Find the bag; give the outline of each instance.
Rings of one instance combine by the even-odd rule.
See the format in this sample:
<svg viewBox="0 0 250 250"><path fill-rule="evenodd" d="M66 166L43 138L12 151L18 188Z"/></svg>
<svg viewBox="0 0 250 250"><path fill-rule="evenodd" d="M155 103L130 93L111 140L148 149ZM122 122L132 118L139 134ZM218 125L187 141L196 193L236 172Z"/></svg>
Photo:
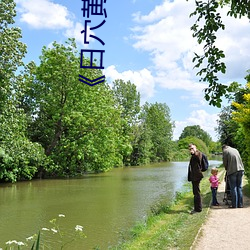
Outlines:
<svg viewBox="0 0 250 250"><path fill-rule="evenodd" d="M201 166L201 171L203 172L207 171L208 167L209 167L209 163L207 157L204 153L202 153Z"/></svg>

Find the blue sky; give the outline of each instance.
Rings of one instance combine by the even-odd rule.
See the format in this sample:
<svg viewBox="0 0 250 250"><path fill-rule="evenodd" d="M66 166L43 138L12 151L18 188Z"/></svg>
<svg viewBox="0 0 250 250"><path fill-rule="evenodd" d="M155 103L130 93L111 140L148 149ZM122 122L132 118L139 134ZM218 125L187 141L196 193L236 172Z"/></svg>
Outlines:
<svg viewBox="0 0 250 250"><path fill-rule="evenodd" d="M136 85L141 95L141 104L148 102L153 103L158 102L167 104L171 112L171 118L175 122L174 139L178 138L184 127L194 125L199 125L211 135L213 139L217 140L214 129L217 125L218 114L220 109L208 105L203 97L206 84L199 82L192 64L193 53L203 51L192 36L190 28L195 19L189 19L189 15L194 9L194 1L178 0L106 0L104 6L107 12L107 18L102 17L90 17L90 27L97 26L104 18L107 22L98 29L94 30L92 34L100 38L106 43L102 47L97 40L90 38L89 45L84 44L84 40L81 32L84 28L84 23L87 18L82 16L82 0L16 0L17 10L16 25L21 27L23 36L22 41L28 45L28 53L25 59L26 63L32 60L38 63L43 45L50 46L53 41L63 42L69 37L74 37L77 42L79 49L105 49L103 60L104 70L107 81L111 84L116 79L129 80ZM226 30L218 34L218 46L223 49L226 55L227 73L219 78L222 82L227 84L236 81L245 84L246 71L250 68L250 24L248 18L236 19L226 16L227 9L222 9L221 13L226 26Z"/></svg>

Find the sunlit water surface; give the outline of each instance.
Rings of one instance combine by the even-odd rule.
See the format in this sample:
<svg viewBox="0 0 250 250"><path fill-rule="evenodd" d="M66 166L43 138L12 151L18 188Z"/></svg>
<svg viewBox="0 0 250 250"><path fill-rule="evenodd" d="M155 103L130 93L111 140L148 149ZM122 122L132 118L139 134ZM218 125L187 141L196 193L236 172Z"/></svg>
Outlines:
<svg viewBox="0 0 250 250"><path fill-rule="evenodd" d="M106 173L94 175L88 175L80 179L46 180L38 180L13 184L0 184L0 247L4 248L7 241L10 240L25 241L26 238L36 233L43 228L52 228L53 226L49 221L55 217L63 233L66 233L65 240L69 240L68 236L72 237L74 233L76 224L83 226L83 231L87 237L83 240L73 242L63 249L92 249L98 246L102 249L108 249L109 246L116 245L119 241L121 234L130 228L138 221L142 221L146 216L150 209L150 207L162 199L168 198L169 202L173 199L176 191L181 191L183 186L187 181L187 168L188 162L170 162L139 167L119 168ZM42 231L47 240L48 246L60 239L59 235L51 232ZM221 161L210 161L210 165L219 165ZM65 215L65 217L58 217L59 213ZM52 246L55 250L60 248Z"/></svg>

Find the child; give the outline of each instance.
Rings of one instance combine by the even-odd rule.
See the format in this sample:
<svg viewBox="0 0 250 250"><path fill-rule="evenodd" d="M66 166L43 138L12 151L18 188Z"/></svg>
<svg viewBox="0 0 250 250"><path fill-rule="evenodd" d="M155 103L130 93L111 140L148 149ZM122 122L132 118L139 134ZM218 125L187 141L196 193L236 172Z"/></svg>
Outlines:
<svg viewBox="0 0 250 250"><path fill-rule="evenodd" d="M218 169L216 168L212 168L211 171L211 175L209 179L210 183L211 183L212 197L212 205L215 206L219 206L219 204L217 200L217 193L218 185L220 184L219 180L217 176L218 172Z"/></svg>

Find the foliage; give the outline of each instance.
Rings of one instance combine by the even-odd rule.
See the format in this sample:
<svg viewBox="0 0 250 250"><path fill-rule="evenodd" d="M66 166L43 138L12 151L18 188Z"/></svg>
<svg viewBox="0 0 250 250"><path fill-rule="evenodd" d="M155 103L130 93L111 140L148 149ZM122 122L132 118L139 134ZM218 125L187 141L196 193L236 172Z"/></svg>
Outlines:
<svg viewBox="0 0 250 250"><path fill-rule="evenodd" d="M230 145L234 147L238 147L237 146L235 139L236 134L239 128L239 124L235 121L232 118L232 109L229 105L228 107L224 107L221 111L219 115L218 126L216 130L220 137L219 140L221 143L221 145L225 144Z"/></svg>
<svg viewBox="0 0 250 250"><path fill-rule="evenodd" d="M209 149L210 153L215 154L220 154L222 151L222 149L220 141L216 141L218 142L211 142Z"/></svg>
<svg viewBox="0 0 250 250"><path fill-rule="evenodd" d="M247 93L243 95L244 102L242 103L233 102L232 104L236 109L237 110L232 112L233 118L233 119L241 125L243 130L244 138L245 139L241 141L244 143L245 148L244 157L246 161L246 172L249 177L250 171L250 156L249 158L250 148L249 143L247 143L250 139L250 129L249 131L250 125L250 93ZM250 87L250 83L249 81L246 87L249 91Z"/></svg>
<svg viewBox="0 0 250 250"><path fill-rule="evenodd" d="M16 5L13 0L5 0L0 2L0 56L0 105L0 113L4 110L6 105L15 105L12 103L16 100L13 95L19 93L13 93L13 90L18 86L19 82L15 73L17 72L18 67L23 66L23 62L22 59L25 55L26 51L26 45L20 41L21 37L22 37L21 30L13 25L14 23L14 18L16 15L15 7Z"/></svg>
<svg viewBox="0 0 250 250"><path fill-rule="evenodd" d="M209 153L209 151L205 143L200 139L196 137L190 136L183 138L178 141L178 145L179 149L184 149L182 150L186 149L186 152L189 152L188 147L189 144L191 143L195 144L198 150L206 154L207 156Z"/></svg>
<svg viewBox="0 0 250 250"><path fill-rule="evenodd" d="M169 107L164 103L160 103L150 104L146 102L142 107L141 118L141 123L147 133L146 135L149 136L151 143L152 147L150 150L150 162L166 161L170 160L172 140L173 127L173 123L171 122L170 113Z"/></svg>
<svg viewBox="0 0 250 250"><path fill-rule="evenodd" d="M151 139L151 133L149 129L147 129L147 127L145 123L138 124L133 126L133 139L132 144L133 150L130 156L130 163L135 166L138 165L142 165L147 164L151 162L151 152L153 147L153 143Z"/></svg>
<svg viewBox="0 0 250 250"><path fill-rule="evenodd" d="M19 68L24 65L22 60L26 52L26 45L21 42L20 40L22 36L21 31L19 28L13 26L16 13L15 8L15 2L11 0L5 0L0 2L0 56L0 140L0 147L2 150L2 157L0 163L1 167L0 172L0 179L2 180L14 182L21 179L29 179L33 178L39 167L46 164L46 161L42 147L29 141L26 134L27 127L26 118L24 111L20 105L20 99L23 98L25 86L22 73Z"/></svg>
<svg viewBox="0 0 250 250"><path fill-rule="evenodd" d="M236 86L234 94L228 98L232 103L232 105L227 107L223 108L219 116L218 125L217 131L220 136L220 140L221 144L227 144L234 147L238 149L241 154L246 170L246 172L249 176L249 159L248 136L250 132L249 129L249 99L250 91L249 87L250 75L248 74L245 78L248 83L245 88L241 87L239 84L235 83L233 84Z"/></svg>
<svg viewBox="0 0 250 250"><path fill-rule="evenodd" d="M197 38L198 44L204 44L203 49L203 54L199 56L196 52L192 62L196 62L194 67L200 69L197 75L201 77L199 81L204 81L209 83L209 87L205 89L205 99L212 105L219 107L221 107L221 103L222 101L221 97L227 93L227 91L231 91L230 87L226 85L219 83L218 73L226 73L226 66L223 61L225 57L223 50L219 49L216 45L216 35L219 30L225 30L225 25L223 24L219 8L230 4L230 10L227 14L236 18L240 18L243 16L248 16L250 19L250 6L248 0L239 1L235 0L221 0L223 1L212 0L204 1L200 0L196 2L196 8L194 12L189 15L192 16L196 16L197 19L190 29L193 31L193 37Z"/></svg>
<svg viewBox="0 0 250 250"><path fill-rule="evenodd" d="M43 48L39 66L32 64L29 65L29 77L26 78L29 85L29 91L23 105L31 107L29 122L29 134L32 141L40 143L45 149L46 155L52 159L58 168L42 169L46 172L51 174L70 175L80 174L89 171L106 171L117 165L121 165L122 158L121 151L125 152L129 150L129 146L120 133L122 122L120 118L121 111L117 107L110 88L105 84L99 84L94 87L91 87L78 81L76 76L79 69L79 57L74 39L69 39L65 45L54 42L51 48ZM101 75L101 71L97 70L93 70L83 69L81 74L89 78L97 77ZM87 59L83 58L87 63Z"/></svg>
<svg viewBox="0 0 250 250"><path fill-rule="evenodd" d="M121 108L122 109L121 116L123 118L128 121L127 122L129 126L130 125L136 123L138 115L140 111L140 93L136 90L136 85L130 82L131 81L125 82L120 79L118 79L113 82L113 88L112 88L116 101Z"/></svg>
<svg viewBox="0 0 250 250"><path fill-rule="evenodd" d="M190 136L199 138L201 140L209 147L210 143L211 145L212 140L211 136L205 131L202 129L201 129L199 125L194 125L192 126L188 126L184 128L179 138L179 140L180 140L186 137Z"/></svg>
<svg viewBox="0 0 250 250"><path fill-rule="evenodd" d="M126 150L126 151L122 150L123 162L124 165L138 165L137 158L136 154L138 149L138 134L139 130L138 125L138 117L140 110L140 95L136 88L136 85L130 82L131 81L125 82L122 80L115 80L113 83L113 87L112 89L116 102L118 106L121 110L121 114L122 130L121 129L122 138L124 138L126 144L130 144L131 151Z"/></svg>

